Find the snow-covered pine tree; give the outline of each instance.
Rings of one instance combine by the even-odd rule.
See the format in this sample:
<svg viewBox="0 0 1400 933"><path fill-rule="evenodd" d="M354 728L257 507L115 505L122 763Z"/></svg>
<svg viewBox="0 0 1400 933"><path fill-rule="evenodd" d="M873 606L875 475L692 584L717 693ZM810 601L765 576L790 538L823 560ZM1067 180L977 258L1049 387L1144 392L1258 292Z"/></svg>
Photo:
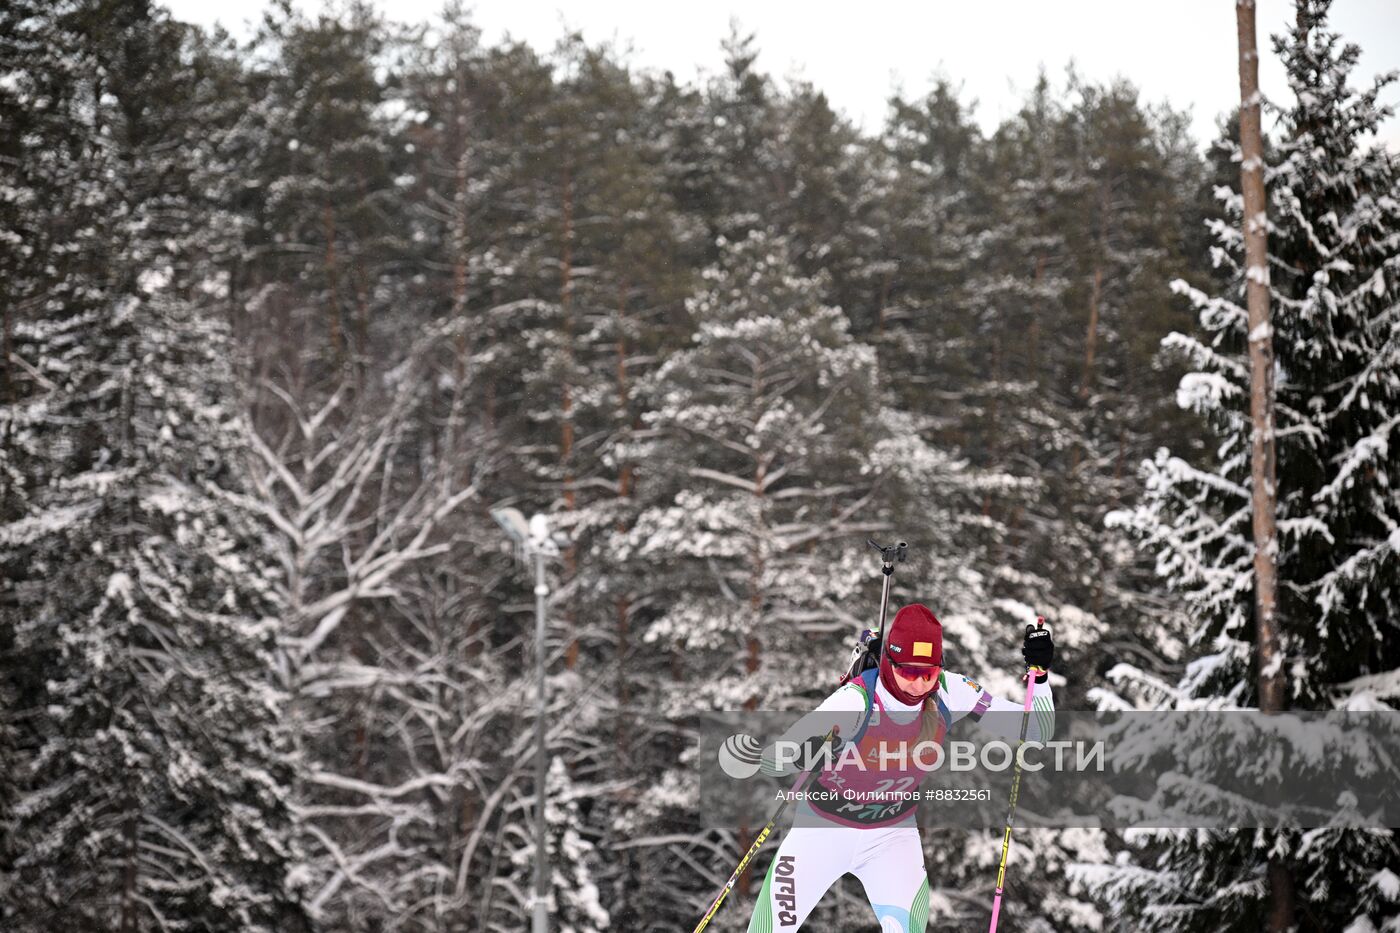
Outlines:
<svg viewBox="0 0 1400 933"><path fill-rule="evenodd" d="M1107 636L1129 651L1136 638L1121 622L1151 573L1128 553L1106 549L1095 529L1127 488L1133 463L1169 435L1152 387L1163 376L1149 365L1158 339L1185 320L1163 285L1188 265L1183 249L1187 197L1199 184L1200 164L1186 135L1184 117L1164 106L1150 107L1126 81L1101 87L1069 74L1070 105L1059 103L1043 75L1017 115L1003 124L989 142L987 210L974 261L966 272L965 303L980 326L973 333L976 416L967 433L981 441L973 455L1026 476L1035 491L988 504L1009 526L998 563L1001 594L1037 603L1060 623L1066 645L1085 645ZM1085 683L1100 672L1083 668L1072 672L1071 683Z"/></svg>
<svg viewBox="0 0 1400 933"><path fill-rule="evenodd" d="M609 520L602 514L587 514L595 502L608 512L616 496L616 463L604 452L635 420L627 399L638 376L637 359L654 366L652 350L667 319L655 312L661 299L677 306L681 299L669 261L674 249L674 214L659 168L660 155L645 119L642 92L614 48L588 45L577 35L562 41L554 56L556 84L545 112L535 220L554 235L520 283L549 298L548 309L525 335L531 357L521 360L530 417L544 441L526 456L535 486L548 492L562 530L579 529L563 555L558 612L569 633L563 663L572 672L586 641L598 645L610 639L617 607L598 590L578 581L580 552L590 546L590 523Z"/></svg>
<svg viewBox="0 0 1400 933"><path fill-rule="evenodd" d="M876 206L867 196L874 147L867 142L845 114L834 108L823 91L807 82L794 82L784 99L774 131L781 142L777 202L766 220L771 229L780 229L789 238L798 270L806 275L826 274L830 299L853 320L857 306L862 319L868 315L872 296L870 276L864 273L868 255L880 249L881 230L872 225L867 212ZM866 328L852 320L852 332L858 334Z"/></svg>
<svg viewBox="0 0 1400 933"><path fill-rule="evenodd" d="M652 648L639 662L669 672L671 683L656 695L657 709L677 713L693 709L808 709L833 688L852 635L875 620L879 584L864 538L894 530L916 544L918 561L893 601L929 603L945 622L950 655L971 670L988 671L995 645L975 547L965 548L971 529L963 520L978 497L977 476L924 440L927 423L889 407L871 347L851 338L843 313L825 304L824 281L798 275L783 237L754 232L738 243L722 243L721 261L705 273L702 288L687 304L696 328L690 347L671 356L644 385L650 406L637 447L639 518L615 539L614 561L646 564L648 588L638 596L652 620L645 637ZM699 830L694 809L694 772L672 768L626 818L632 833L689 839L673 844L683 864L715 863L715 848L735 859L734 840ZM681 883L669 872L637 880L660 898L676 924L691 920L713 893L710 871ZM662 855L652 851L645 861L655 866Z"/></svg>
<svg viewBox="0 0 1400 933"><path fill-rule="evenodd" d="M663 129L668 158L663 169L669 192L683 216L685 231L683 256L690 269L697 271L718 259L718 240L741 241L748 232L778 219L764 217L759 206L769 207L782 186L778 178L784 160L778 150L780 94L772 79L755 66L759 53L754 34L744 34L734 22L722 46L725 68L698 86L680 84L669 71L661 81L653 103Z"/></svg>
<svg viewBox="0 0 1400 933"><path fill-rule="evenodd" d="M1386 111L1376 99L1387 78L1360 92L1348 83L1360 51L1327 29L1328 0L1301 0L1292 35L1275 39L1293 94L1268 171L1271 300L1277 365L1279 577L1286 692L1291 705L1315 708L1391 709L1400 693L1400 636L1392 609L1400 580L1396 530L1400 525L1400 498L1392 484L1398 461L1390 434L1400 421L1396 272L1400 267L1400 184L1395 156L1369 141ZM1204 418L1220 443L1213 462L1190 462L1164 449L1143 466L1146 487L1140 504L1110 517L1156 558L1158 572L1200 623L1193 637L1199 653L1175 688L1154 685L1164 704L1179 709L1245 709L1255 703L1248 395L1239 195L1222 190L1228 218L1212 222L1219 243L1212 260L1232 273L1230 292L1216 297L1177 282L1200 311L1201 337L1173 334L1166 345L1185 354L1193 368L1179 383L1178 403ZM1310 929L1380 930L1400 925L1400 849L1389 830L1364 831L1165 833L1144 835L1143 869L1090 873L1138 929L1258 929L1268 904L1263 872L1270 855L1285 858L1293 875L1298 918ZM1152 682L1125 664L1116 673L1125 682Z"/></svg>
<svg viewBox="0 0 1400 933"><path fill-rule="evenodd" d="M978 338L988 327L969 302L969 286L986 260L978 245L997 236L987 223L992 185L983 169L983 143L979 129L949 83L941 80L920 101L893 96L880 143L882 173L887 177L880 275L875 283L877 309L865 332L879 349L881 365L887 372L900 374L893 387L904 407L942 413L940 432L952 442L963 440L965 431L996 419L983 395L991 378L986 343Z"/></svg>
<svg viewBox="0 0 1400 933"><path fill-rule="evenodd" d="M852 561L864 546L860 530L880 524L868 458L880 405L871 350L850 338L841 311L823 305L822 282L796 275L781 237L754 232L738 243L726 243L721 263L706 272L704 287L687 305L697 328L690 347L670 357L644 386L654 408L646 413L644 493L650 505L619 543L630 560L658 560L676 579L658 587L670 596L646 637L675 653L685 674L705 672L704 682L684 685L685 702L722 708L780 705L794 697L793 686L823 682L834 661L816 651L810 661L785 657L782 679L754 676L763 666L763 648L799 637L828 636L833 648L860 626L844 604L869 562ZM830 566L815 558L832 547Z"/></svg>
<svg viewBox="0 0 1400 933"><path fill-rule="evenodd" d="M245 92L251 100L233 141L241 153L239 205L250 222L239 284L248 296L247 313L239 316L244 338L262 345L262 370L329 394L346 368L360 378L376 367L384 337L400 331L405 321L391 269L407 247L397 238L410 227L396 211L406 202L400 193L413 176L399 172L404 154L396 120L404 114L403 100L391 97L390 28L369 3L352 0L309 17L289 3L272 4L254 41L245 71Z"/></svg>
<svg viewBox="0 0 1400 933"><path fill-rule="evenodd" d="M20 145L25 187L38 198L16 198L18 241L6 238L28 274L15 281L27 313L15 324L5 366L21 384L0 410L5 449L5 517L0 529L4 623L15 643L0 661L19 702L4 713L18 739L13 816L7 825L15 856L5 877L5 929L299 930L305 923L287 789L292 769L277 722L282 697L269 684L277 611L261 523L240 504L243 437L227 333L210 308L225 284L208 258L223 248L203 198L221 196L219 134L204 80L211 63L192 34L143 2L8 6L4 15L6 91L35 111Z"/></svg>
<svg viewBox="0 0 1400 933"><path fill-rule="evenodd" d="M1072 286L1062 294L1061 326L1045 344L1045 369L1036 395L1044 420L1057 426L1039 433L1048 453L1038 463L1047 494L1029 510L1037 554L1030 562L1054 582L1065 603L1083 610L1099 627L1094 639L1126 634L1118 621L1131 614L1140 592L1152 589L1150 568L1102 546L1102 516L1131 492L1133 465L1170 434L1174 422L1161 416L1171 374L1151 365L1162 336L1189 323L1189 317L1163 286L1189 269L1196 258L1185 253L1188 199L1200 184L1201 163L1186 132L1187 117L1164 105L1150 106L1125 80L1101 86L1071 78L1070 89L1078 98L1061 125L1083 190L1060 192L1067 236L1058 271ZM1082 670L1084 682L1103 671ZM1130 634L1114 641L1119 647L1135 638Z"/></svg>
<svg viewBox="0 0 1400 933"><path fill-rule="evenodd" d="M1043 73L1016 116L1004 122L989 142L991 171L997 182L990 201L991 221L968 280L969 304L978 322L983 375L981 456L1021 474L1031 491L987 500L986 509L1001 517L1006 530L994 544L994 593L1027 604L1049 617L1064 659L1056 664L1076 692L1097 653L1089 649L1103 634L1101 616L1086 590L1100 577L1094 570L1100 554L1084 542L1075 519L1084 509L1085 490L1098 478L1100 460L1090 457L1080 466L1087 443L1085 419L1066 377L1067 365L1078 349L1082 310L1074 287L1083 253L1073 234L1082 219L1089 181L1081 150L1094 151L1096 141L1083 141L1072 109L1057 100ZM1071 913L1058 918L1052 904L1062 901L1056 854L1058 834L1029 835L1026 843L1036 848L1048 870L1012 883L1041 885L1056 926L1071 927ZM1073 692L1058 701L1071 705ZM1040 900L1023 894L1015 900Z"/></svg>

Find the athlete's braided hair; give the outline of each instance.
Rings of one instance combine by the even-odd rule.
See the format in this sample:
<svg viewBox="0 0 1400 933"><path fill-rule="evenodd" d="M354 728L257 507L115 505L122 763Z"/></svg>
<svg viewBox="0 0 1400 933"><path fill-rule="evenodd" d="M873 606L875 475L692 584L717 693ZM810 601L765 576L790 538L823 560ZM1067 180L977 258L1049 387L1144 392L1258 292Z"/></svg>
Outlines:
<svg viewBox="0 0 1400 933"><path fill-rule="evenodd" d="M939 686L937 683L934 689L926 696L922 703L920 729L917 743L935 742L938 738L938 731L942 723L942 717L939 711L936 698L939 691ZM940 684L942 678L940 673Z"/></svg>

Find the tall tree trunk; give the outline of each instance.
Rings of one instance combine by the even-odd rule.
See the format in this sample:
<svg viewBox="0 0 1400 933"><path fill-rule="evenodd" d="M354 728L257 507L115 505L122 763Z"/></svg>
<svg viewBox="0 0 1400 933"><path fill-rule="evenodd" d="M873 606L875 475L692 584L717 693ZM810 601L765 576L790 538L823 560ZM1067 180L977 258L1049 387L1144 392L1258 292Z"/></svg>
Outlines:
<svg viewBox="0 0 1400 933"><path fill-rule="evenodd" d="M999 467L1002 463L1001 432L1000 426L1002 389L1001 384L1003 368L1004 347L1003 336L1006 327L998 326L993 341L990 379L991 385L990 398L987 409L986 437L988 438L988 463ZM992 514L994 502L991 491L986 491L983 496L982 513L984 517Z"/></svg>
<svg viewBox="0 0 1400 933"><path fill-rule="evenodd" d="M455 345L454 379L459 395L465 395L469 379L475 378L476 374L469 371L468 363L472 348L470 337L472 330L467 324L468 311L470 246L468 209L469 159L465 135L465 116L458 115L456 145L458 152L454 168L454 213L452 231L452 266L451 319L458 323ZM465 484L470 482L471 467L467 458L463 458L461 480Z"/></svg>
<svg viewBox="0 0 1400 933"><path fill-rule="evenodd" d="M1277 606L1276 458L1274 433L1273 334L1270 322L1266 200L1254 0L1236 0L1241 107L1240 113L1241 173L1251 391L1250 402L1252 426L1251 465L1259 706L1264 712L1284 709L1281 648ZM1283 933L1294 926L1292 879L1285 863L1278 857L1271 858L1268 871L1269 885L1268 929L1273 933Z"/></svg>
<svg viewBox="0 0 1400 933"><path fill-rule="evenodd" d="M562 468L565 509L573 512L576 508L575 478L573 474L572 457L574 441L573 403L568 370L572 368L574 335L571 304L574 188L571 167L566 164L563 178L562 199L562 243L560 301L563 323L566 370L562 382L560 459ZM562 609L570 639L565 652L565 667L572 670L578 662L579 648L576 611L570 602ZM564 584L576 576L577 560L576 548L571 544L563 554Z"/></svg>
<svg viewBox="0 0 1400 933"><path fill-rule="evenodd" d="M451 317L460 320L466 316L468 290L469 244L467 188L469 179L468 155L463 141L455 166L454 193L453 254L452 308ZM459 353L465 353L467 346L466 327L459 330L458 345ZM459 366L464 370L465 360L459 358Z"/></svg>
<svg viewBox="0 0 1400 933"><path fill-rule="evenodd" d="M1280 642L1277 617L1276 518L1276 461L1274 431L1273 334L1270 320L1266 212L1261 116L1253 0L1237 0L1239 43L1241 104L1240 127L1242 156L1241 175L1244 209L1244 227L1251 392L1252 444L1251 458L1256 610L1258 638L1260 708L1267 711L1284 709Z"/></svg>
<svg viewBox="0 0 1400 933"><path fill-rule="evenodd" d="M453 143L455 153L453 198L452 247L453 266L452 271L451 318L461 323L456 340L455 378L459 387L464 387L467 376L467 360L470 349L465 321L467 308L469 261L469 205L468 190L470 162L467 141L467 122L466 103L459 95L455 100ZM466 87L465 75L458 74L458 89Z"/></svg>
<svg viewBox="0 0 1400 933"><path fill-rule="evenodd" d="M326 309L328 334L331 344L333 360L338 374L344 363L340 300L337 277L337 261L335 247L336 226L333 208L330 204L324 204L322 213L323 231L326 238L324 257L324 268L327 279L329 298Z"/></svg>
<svg viewBox="0 0 1400 933"><path fill-rule="evenodd" d="M631 593L625 593L615 599L617 679L617 702L621 714L618 719L616 737L616 749L619 762L625 765L628 755L627 707L630 703L630 689L627 675L628 667L627 660L630 647L630 625ZM633 424L630 408L630 398L627 374L627 359L626 326L628 285L623 281L618 299L617 338L615 344L615 375L617 384L619 424L629 435ZM620 463L617 487L619 500L626 501L631 497L634 479L634 465L629 459ZM618 533L626 533L628 523L620 517L617 526Z"/></svg>
<svg viewBox="0 0 1400 933"><path fill-rule="evenodd" d="M745 672L750 675L756 674L761 665L761 648L759 639L751 632L756 631L762 609L761 577L763 572L761 557L755 555L750 587L750 609L753 626L746 642ZM753 842L753 830L744 816L738 829L738 849L740 853L746 852ZM746 897L752 893L752 880L750 866L744 869L737 882L740 894ZM757 709L757 697L751 696L744 704L746 710L751 711ZM760 464L758 474L761 485L763 468ZM758 495L762 495L760 484Z"/></svg>
<svg viewBox="0 0 1400 933"><path fill-rule="evenodd" d="M749 595L751 625L746 643L745 672L751 676L761 668L761 643L756 634L762 618L764 561L762 553L756 552L752 555ZM759 500L764 499L766 479L767 463L766 458L760 457L757 462L754 479L755 488L754 497ZM751 696L745 701L745 709L752 710L757 708L757 697ZM757 504L761 515L762 505L761 501Z"/></svg>
<svg viewBox="0 0 1400 933"><path fill-rule="evenodd" d="M1046 256L1042 254L1037 256L1033 281L1034 300L1031 304L1031 314L1029 330L1029 363L1028 370L1032 379L1039 385L1039 360L1041 333L1041 317L1044 311L1040 290L1043 283L1046 265Z"/></svg>
<svg viewBox="0 0 1400 933"><path fill-rule="evenodd" d="M1079 391L1079 398L1088 405L1093 390L1098 332L1101 313L1103 269L1107 259L1107 226L1108 222L1110 181L1103 178L1098 187L1097 238L1090 301L1090 311L1085 343L1084 369ZM1097 434L1091 405L1090 412L1085 421L1083 432L1072 456L1071 474L1077 478L1082 457L1088 460L1090 471L1094 470L1095 450L1090 447L1090 439ZM1078 501L1083 490L1083 484L1076 483L1070 487L1072 497Z"/></svg>
<svg viewBox="0 0 1400 933"><path fill-rule="evenodd" d="M1084 371L1079 393L1081 400L1087 400L1092 390L1098 326L1100 313L1100 306L1103 272L1101 263L1096 262L1090 298L1089 319L1086 337Z"/></svg>

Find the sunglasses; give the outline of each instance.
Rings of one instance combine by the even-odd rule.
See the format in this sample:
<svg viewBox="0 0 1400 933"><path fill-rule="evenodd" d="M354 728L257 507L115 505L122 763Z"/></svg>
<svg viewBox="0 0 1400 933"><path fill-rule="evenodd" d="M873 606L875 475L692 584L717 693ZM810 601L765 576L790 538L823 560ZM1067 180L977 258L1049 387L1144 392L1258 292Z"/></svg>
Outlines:
<svg viewBox="0 0 1400 933"><path fill-rule="evenodd" d="M931 680L936 678L940 670L939 666L922 665L905 663L906 664L895 663L892 668L902 677L913 680Z"/></svg>

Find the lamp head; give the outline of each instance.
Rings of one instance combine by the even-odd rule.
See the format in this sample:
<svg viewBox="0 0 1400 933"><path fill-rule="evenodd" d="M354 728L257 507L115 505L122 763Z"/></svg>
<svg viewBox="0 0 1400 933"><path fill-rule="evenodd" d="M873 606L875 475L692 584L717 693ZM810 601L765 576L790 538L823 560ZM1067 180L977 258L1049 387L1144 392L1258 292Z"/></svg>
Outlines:
<svg viewBox="0 0 1400 933"><path fill-rule="evenodd" d="M492 509L491 514L493 518L513 541L518 545L524 545L530 540L531 530L523 515L518 509L510 507Z"/></svg>
<svg viewBox="0 0 1400 933"><path fill-rule="evenodd" d="M556 557L560 552L559 543L551 533L547 515L539 513L534 515L527 521L518 509L511 507L491 509L491 515L511 539L517 550L517 556L536 555L547 557Z"/></svg>

